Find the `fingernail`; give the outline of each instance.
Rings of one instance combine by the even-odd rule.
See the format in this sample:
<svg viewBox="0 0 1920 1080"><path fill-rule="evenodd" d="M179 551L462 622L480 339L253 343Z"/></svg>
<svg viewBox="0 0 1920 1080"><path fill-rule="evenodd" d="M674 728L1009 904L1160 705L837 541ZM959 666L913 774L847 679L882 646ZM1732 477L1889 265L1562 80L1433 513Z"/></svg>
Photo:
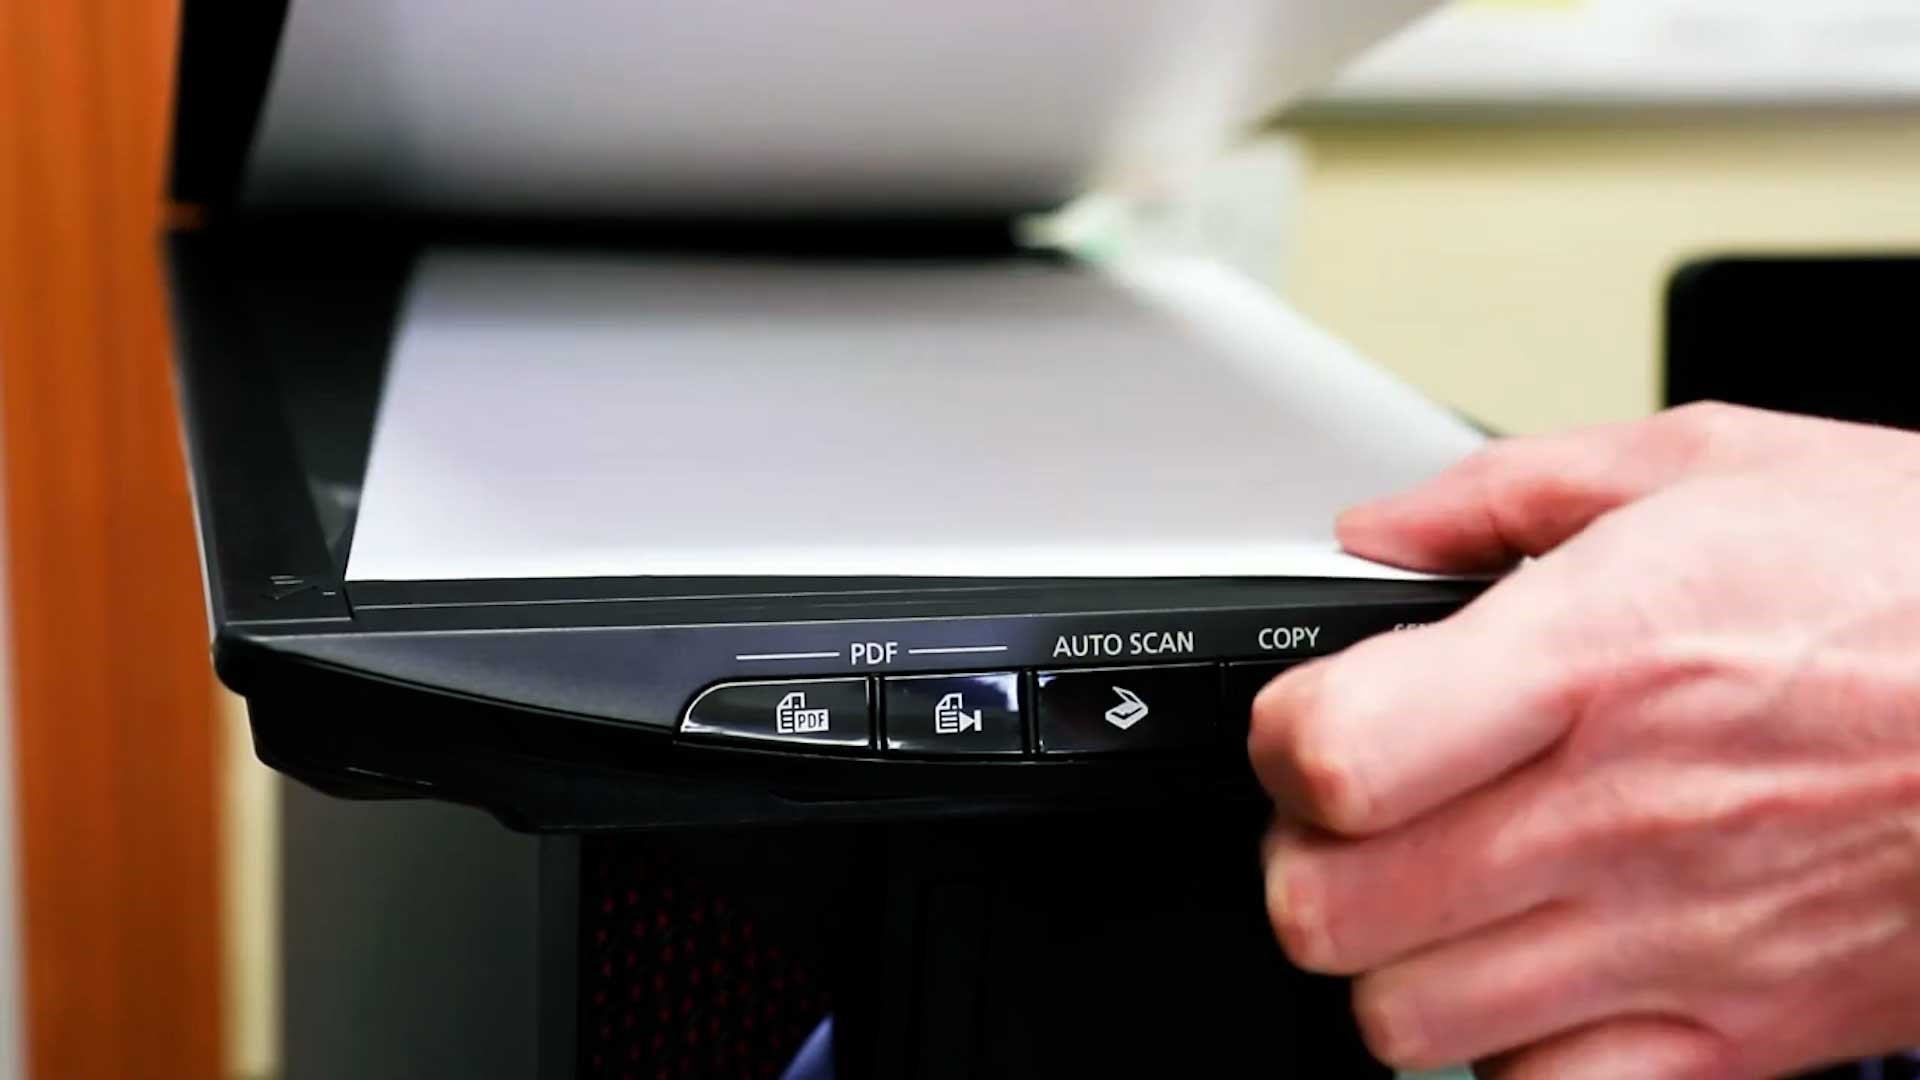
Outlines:
<svg viewBox="0 0 1920 1080"><path fill-rule="evenodd" d="M1336 518L1336 524L1345 524L1357 518L1363 518L1377 513L1383 508L1391 505L1393 499L1374 499L1351 505L1339 512Z"/></svg>
<svg viewBox="0 0 1920 1080"><path fill-rule="evenodd" d="M1272 884L1272 916L1283 946L1289 953L1297 966L1307 970L1320 970L1330 962L1327 938L1318 895L1310 880L1310 874L1291 857L1277 854L1269 865L1269 879Z"/></svg>
<svg viewBox="0 0 1920 1080"><path fill-rule="evenodd" d="M1347 509L1336 516L1334 527L1334 533L1337 541L1343 549L1351 553L1356 544L1364 545L1369 531L1370 519L1374 516L1368 507L1361 506Z"/></svg>
<svg viewBox="0 0 1920 1080"><path fill-rule="evenodd" d="M1382 1062L1402 1068L1413 1068L1425 1061L1427 1045L1424 1034L1411 1010L1387 1000L1375 997L1362 1020L1363 1028L1371 1028L1374 1053Z"/></svg>

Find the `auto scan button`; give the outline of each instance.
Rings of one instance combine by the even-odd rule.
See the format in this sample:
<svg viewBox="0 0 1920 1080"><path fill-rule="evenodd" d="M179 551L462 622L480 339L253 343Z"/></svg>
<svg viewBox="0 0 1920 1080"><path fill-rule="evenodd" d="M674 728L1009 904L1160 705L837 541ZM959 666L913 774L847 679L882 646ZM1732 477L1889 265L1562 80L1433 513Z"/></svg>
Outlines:
<svg viewBox="0 0 1920 1080"><path fill-rule="evenodd" d="M1212 664L1042 672L1036 677L1037 733L1041 751L1046 754L1086 754L1201 747L1213 741L1218 703L1218 676Z"/></svg>
<svg viewBox="0 0 1920 1080"><path fill-rule="evenodd" d="M688 708L680 728L682 735L789 744L812 747L864 749L870 745L871 725L868 685L864 678L849 679L727 683L714 686L697 696Z"/></svg>

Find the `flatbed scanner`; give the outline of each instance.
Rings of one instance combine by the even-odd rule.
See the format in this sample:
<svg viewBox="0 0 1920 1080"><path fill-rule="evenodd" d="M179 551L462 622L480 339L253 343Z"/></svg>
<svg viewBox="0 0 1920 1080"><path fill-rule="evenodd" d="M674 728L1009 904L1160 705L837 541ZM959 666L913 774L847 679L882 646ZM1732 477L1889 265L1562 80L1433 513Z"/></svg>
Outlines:
<svg viewBox="0 0 1920 1080"><path fill-rule="evenodd" d="M183 8L171 187L182 208L165 240L183 421L218 675L245 700L258 757L299 782L277 789L284 1077L775 1077L881 1080L1198 1075L1373 1076L1339 984L1292 969L1272 941L1254 851L1269 814L1244 752L1251 696L1286 666L1456 611L1485 583L1420 577L1342 555L1331 531L1341 507L1413 484L1473 450L1481 434L1306 322L1259 284L1198 257L1048 247L1034 223L1087 191L1149 195L1176 187L1240 132L1430 5L1424 0L1101 0L1097 3L638 0L187 0Z"/></svg>
<svg viewBox="0 0 1920 1080"><path fill-rule="evenodd" d="M1307 323L1256 284L1196 257L1087 259L1021 242L1021 222L1091 185L1161 184L1206 161L1225 139L1427 5L1290 0L1017 5L587 3L560 12L510 2L293 2L245 13L189 2L182 42L173 194L199 211L168 237L181 395L219 675L247 700L260 758L314 786L364 797L430 796L479 806L535 830L984 814L1246 796L1245 720L1252 693L1287 664L1456 610L1479 586L1400 573L1339 554L1329 524L1342 505L1409 485L1472 449L1480 435Z"/></svg>

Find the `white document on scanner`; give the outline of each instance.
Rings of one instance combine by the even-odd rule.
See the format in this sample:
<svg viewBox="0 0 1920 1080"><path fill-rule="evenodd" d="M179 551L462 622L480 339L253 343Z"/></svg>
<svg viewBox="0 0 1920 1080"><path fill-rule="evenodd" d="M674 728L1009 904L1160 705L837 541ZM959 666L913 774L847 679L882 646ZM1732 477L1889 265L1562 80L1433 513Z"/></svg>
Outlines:
<svg viewBox="0 0 1920 1080"><path fill-rule="evenodd" d="M445 251L423 257L413 276L387 378L347 572L351 581L687 575L1017 577L1411 577L1338 552L1330 524L1343 506L1415 484L1478 446L1477 432L1300 319L1259 286L1207 262L1174 258L1101 269L1036 261L840 263L719 261Z"/></svg>

